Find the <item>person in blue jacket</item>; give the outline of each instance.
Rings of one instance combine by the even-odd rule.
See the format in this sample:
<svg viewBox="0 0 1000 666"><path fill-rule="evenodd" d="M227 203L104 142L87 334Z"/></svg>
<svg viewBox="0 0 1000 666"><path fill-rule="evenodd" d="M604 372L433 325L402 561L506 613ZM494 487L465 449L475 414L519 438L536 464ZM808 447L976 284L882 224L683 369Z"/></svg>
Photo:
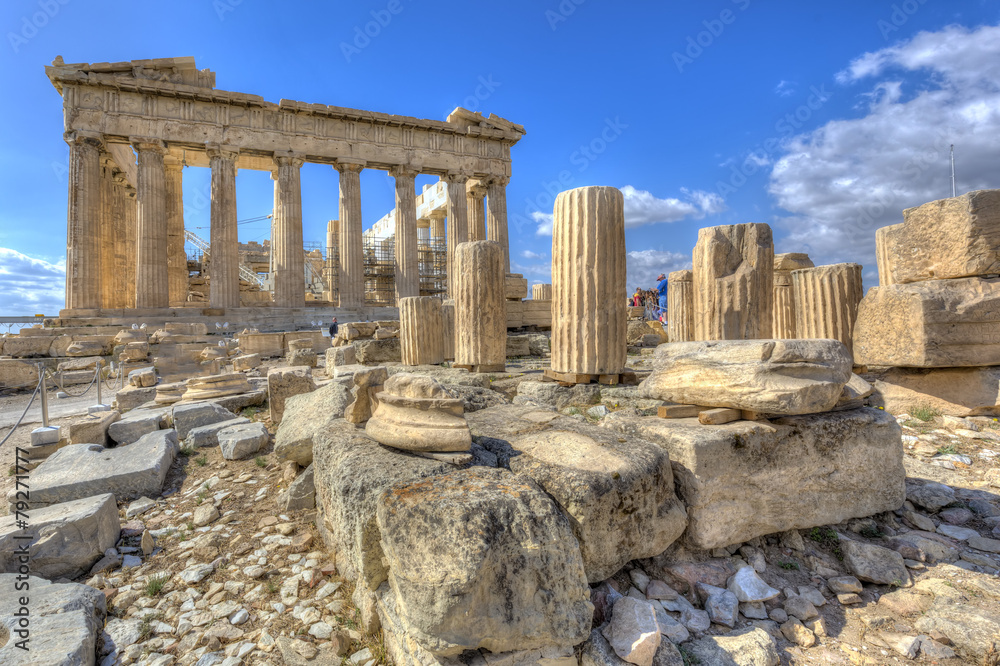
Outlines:
<svg viewBox="0 0 1000 666"><path fill-rule="evenodd" d="M667 310L667 299L668 281L665 274L661 273L657 278L658 283L657 285L657 289L659 296L659 306L661 315Z"/></svg>

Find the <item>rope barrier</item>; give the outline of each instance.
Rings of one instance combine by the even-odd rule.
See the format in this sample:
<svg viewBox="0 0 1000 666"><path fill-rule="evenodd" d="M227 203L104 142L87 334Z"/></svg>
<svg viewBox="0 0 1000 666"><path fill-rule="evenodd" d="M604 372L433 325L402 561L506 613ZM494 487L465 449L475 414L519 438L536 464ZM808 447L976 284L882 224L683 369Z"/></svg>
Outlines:
<svg viewBox="0 0 1000 666"><path fill-rule="evenodd" d="M18 420L3 439L0 442L1 447L12 435L21 424L25 416L30 408L42 385L44 378L44 373L39 373L41 374L29 401Z"/></svg>

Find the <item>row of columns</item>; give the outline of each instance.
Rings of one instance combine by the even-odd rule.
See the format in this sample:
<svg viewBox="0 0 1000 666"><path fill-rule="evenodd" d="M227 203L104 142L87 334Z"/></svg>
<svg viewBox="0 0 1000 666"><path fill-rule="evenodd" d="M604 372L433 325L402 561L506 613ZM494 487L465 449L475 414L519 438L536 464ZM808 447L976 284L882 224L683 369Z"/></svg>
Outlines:
<svg viewBox="0 0 1000 666"><path fill-rule="evenodd" d="M120 172L112 172L109 160L101 167L103 142L99 136L74 131L66 136L70 149L66 308L89 309L116 307L161 308L184 303L187 293L187 265L185 252L181 162L170 155L163 141L137 138L131 142L137 156L136 184L132 193ZM453 275L456 246L470 240L492 240L501 244L503 269L509 273L506 208L506 179L470 183L468 174L450 173L443 177L448 186L448 210L431 214L429 236L446 238L448 275ZM211 168L210 305L214 308L239 308L239 267L235 181L238 149L210 144L206 149ZM285 307L303 307L305 296L300 169L304 161L293 154L275 155L273 238L275 303ZM339 214L336 243L339 253L338 288L341 307L363 307L365 286L360 185L364 162L342 160L334 164L340 175ZM420 295L415 183L416 169L396 166L389 171L395 179L397 222L395 250L397 300ZM134 265L131 290L121 293L122 269ZM124 233L130 197L134 196L134 232ZM129 261L128 235L134 244L134 262ZM449 295L454 295L454 280L449 280Z"/></svg>

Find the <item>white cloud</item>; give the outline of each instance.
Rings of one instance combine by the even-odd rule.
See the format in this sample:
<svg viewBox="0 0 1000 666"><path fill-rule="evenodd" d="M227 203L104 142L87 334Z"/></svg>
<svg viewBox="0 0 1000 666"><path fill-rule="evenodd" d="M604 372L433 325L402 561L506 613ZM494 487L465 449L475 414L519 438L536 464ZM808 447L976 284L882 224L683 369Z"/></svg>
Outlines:
<svg viewBox="0 0 1000 666"><path fill-rule="evenodd" d="M532 218L538 225L536 232L536 235L543 236L551 236L554 216L552 213L544 213L536 211L531 214Z"/></svg>
<svg viewBox="0 0 1000 666"><path fill-rule="evenodd" d="M879 227L901 221L902 209L951 196L949 144L956 145L958 192L1000 187L1000 68L1000 28L993 26L974 29L951 26L935 33L923 32L910 40L856 59L837 79L845 84L884 75L858 94L864 114L857 118L831 121L813 131L790 138L773 167L768 188L778 205L792 215L778 218L775 223L789 233L778 245L778 251L809 251L817 264L851 260L865 265L866 282L875 269L874 232Z"/></svg>
<svg viewBox="0 0 1000 666"><path fill-rule="evenodd" d="M629 184L621 188L624 198L625 228L632 228L649 224L677 222L687 218L698 219L728 210L724 200L719 194L700 190L689 190L685 187L680 190L684 198L659 198L648 191L637 189ZM553 214L535 212L531 215L538 225L535 235L552 235Z"/></svg>
<svg viewBox="0 0 1000 666"><path fill-rule="evenodd" d="M3 314L13 316L38 314L55 315L64 307L65 295L65 267L62 263L53 264L43 260L30 257L15 250L0 247L0 293L3 293Z"/></svg>
<svg viewBox="0 0 1000 666"><path fill-rule="evenodd" d="M651 250L627 252L627 290L629 294L633 293L636 287L644 289L653 289L657 283L656 277L660 274L669 274L670 272L687 268L691 268L691 254L675 252Z"/></svg>
<svg viewBox="0 0 1000 666"><path fill-rule="evenodd" d="M791 81L781 80L775 89L775 93L783 97L787 97L793 95L795 92L796 83Z"/></svg>
<svg viewBox="0 0 1000 666"><path fill-rule="evenodd" d="M685 200L674 198L661 199L644 190L638 190L629 184L620 189L624 196L625 224L626 228L632 228L648 224L677 222L686 218L702 219L708 215L726 211L726 205L720 195L699 190L691 191L685 188L680 188Z"/></svg>
<svg viewBox="0 0 1000 666"><path fill-rule="evenodd" d="M521 254L522 258L533 260L538 260L543 259L546 257L545 253L537 253L533 251L529 250L524 250Z"/></svg>

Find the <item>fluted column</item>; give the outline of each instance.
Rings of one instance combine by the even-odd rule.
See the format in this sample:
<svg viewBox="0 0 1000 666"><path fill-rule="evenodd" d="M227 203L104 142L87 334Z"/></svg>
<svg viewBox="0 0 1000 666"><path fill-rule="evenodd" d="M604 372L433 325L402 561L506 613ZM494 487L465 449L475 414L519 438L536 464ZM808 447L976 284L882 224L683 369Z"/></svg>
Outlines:
<svg viewBox="0 0 1000 666"><path fill-rule="evenodd" d="M71 131L64 136L70 147L69 164L69 184L67 218L66 309L100 308L100 259L98 238L101 198L100 181L101 177L100 152L102 141L100 136Z"/></svg>
<svg viewBox="0 0 1000 666"><path fill-rule="evenodd" d="M336 303L337 293L337 278L339 265L339 261L337 257L339 238L339 220L329 220L327 230L326 280L328 288L326 300L332 303Z"/></svg>
<svg viewBox="0 0 1000 666"><path fill-rule="evenodd" d="M701 228L693 254L695 336L696 340L722 340L767 339L772 338L773 282L773 245L771 229L767 224L749 223Z"/></svg>
<svg viewBox="0 0 1000 666"><path fill-rule="evenodd" d="M161 141L139 139L132 142L137 155L136 198L137 212L136 299L136 308L163 308L169 306L167 254L167 200L164 158L167 150Z"/></svg>
<svg viewBox="0 0 1000 666"><path fill-rule="evenodd" d="M113 308L135 308L136 267L136 197L135 190L128 182L123 172L117 170L113 175L114 183L111 214L113 231L115 238L113 271L114 292L111 302Z"/></svg>
<svg viewBox="0 0 1000 666"><path fill-rule="evenodd" d="M475 372L501 372L505 369L506 353L506 308L502 254L499 243L488 241L461 243L455 252L454 277L456 311L455 316L455 365L468 367Z"/></svg>
<svg viewBox="0 0 1000 666"><path fill-rule="evenodd" d="M397 305L404 298L420 296L418 239L416 209L415 181L416 171L402 167L395 167L389 171L395 179L396 228L395 233L395 289Z"/></svg>
<svg viewBox="0 0 1000 666"><path fill-rule="evenodd" d="M438 243L446 240L445 223L446 214L444 211L436 210L429 213L431 222L430 227L430 237L433 243Z"/></svg>
<svg viewBox="0 0 1000 666"><path fill-rule="evenodd" d="M624 197L618 189L611 187L583 187L560 193L556 199L554 211L552 257L553 298L552 307L551 367L556 373L617 374L625 368L627 343L626 257L624 223Z"/></svg>
<svg viewBox="0 0 1000 666"><path fill-rule="evenodd" d="M672 271L668 276L667 314L668 318L667 334L669 342L686 342L694 340L693 285L693 274L691 270Z"/></svg>
<svg viewBox="0 0 1000 666"><path fill-rule="evenodd" d="M442 312L442 300L436 297L426 296L424 297L404 297L398 301L400 324L399 332L402 364L408 366L441 364L444 359L444 334Z"/></svg>
<svg viewBox="0 0 1000 666"><path fill-rule="evenodd" d="M226 147L212 146L207 149L211 170L210 273L210 304L212 308L235 308L240 306L240 292L237 217L237 207L235 187L237 150Z"/></svg>
<svg viewBox="0 0 1000 666"><path fill-rule="evenodd" d="M486 218L484 205L487 192L487 187L481 184L481 182L476 180L470 180L467 184L466 194L467 198L469 233L469 241L488 240L486 230Z"/></svg>
<svg viewBox="0 0 1000 666"><path fill-rule="evenodd" d="M164 158L166 181L167 253L168 299L170 305L180 305L187 301L188 287L187 259L185 249L183 197L183 163L175 157L169 155Z"/></svg>
<svg viewBox="0 0 1000 666"><path fill-rule="evenodd" d="M339 171L339 232L339 303L340 307L358 308L364 306L364 266L360 184L360 173L365 164L340 162L334 166Z"/></svg>
<svg viewBox="0 0 1000 666"><path fill-rule="evenodd" d="M455 358L455 328L456 310L455 301L452 299L444 299L442 302L442 328L443 350L443 360L452 362Z"/></svg>
<svg viewBox="0 0 1000 666"><path fill-rule="evenodd" d="M552 284L534 284L532 287L532 300L552 300Z"/></svg>
<svg viewBox="0 0 1000 666"><path fill-rule="evenodd" d="M776 339L793 339L797 338L795 293L792 284L792 271L800 269L813 267L813 263L805 253L784 253L774 255L773 298L772 337Z"/></svg>
<svg viewBox="0 0 1000 666"><path fill-rule="evenodd" d="M493 178L488 183L488 208L486 224L487 228L487 239L501 244L503 254L504 272L510 273L507 209L506 189L509 179L505 178Z"/></svg>
<svg viewBox="0 0 1000 666"><path fill-rule="evenodd" d="M844 343L853 356L853 333L859 305L863 295L862 282L862 267L854 263L843 263L791 271L795 295L797 337L801 339L836 339Z"/></svg>
<svg viewBox="0 0 1000 666"><path fill-rule="evenodd" d="M115 182L114 176L116 169L114 162L108 154L102 154L101 159L100 202L100 211L98 220L99 274L99 302L101 308L115 308L115 245L121 240L116 238L114 226Z"/></svg>
<svg viewBox="0 0 1000 666"><path fill-rule="evenodd" d="M303 163L302 159L292 156L275 156L274 160L277 167L275 214L275 229L278 242L276 249L274 273L274 306L300 308L305 306L304 250L303 242L300 168Z"/></svg>
<svg viewBox="0 0 1000 666"><path fill-rule="evenodd" d="M455 254L457 246L468 241L468 210L465 192L465 185L468 179L468 175L450 173L443 178L447 184L448 203L446 235L447 241L447 273L448 295L456 299L455 282Z"/></svg>

